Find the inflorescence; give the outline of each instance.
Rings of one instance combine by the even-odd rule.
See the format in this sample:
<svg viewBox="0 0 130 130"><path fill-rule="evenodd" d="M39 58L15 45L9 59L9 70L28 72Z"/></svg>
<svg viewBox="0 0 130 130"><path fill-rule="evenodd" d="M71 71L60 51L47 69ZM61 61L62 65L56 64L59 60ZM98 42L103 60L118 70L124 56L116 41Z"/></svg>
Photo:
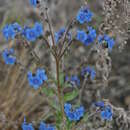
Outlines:
<svg viewBox="0 0 130 130"><path fill-rule="evenodd" d="M57 130L54 128L56 127L48 124L43 123L45 122L41 122L38 130ZM22 130L35 130L35 129L32 124L33 123L29 123L29 125L26 121L26 119L24 119L24 122L22 124Z"/></svg>
<svg viewBox="0 0 130 130"><path fill-rule="evenodd" d="M70 121L79 121L83 116L85 112L85 110L83 106L79 106L81 107L75 109L75 110L72 109L72 105L68 103L67 103L65 104L64 105L64 110L67 117Z"/></svg>
<svg viewBox="0 0 130 130"><path fill-rule="evenodd" d="M8 24L5 25L2 30L3 35L6 40L13 40L15 39L17 35L19 35L28 42L33 42L37 40L40 37L44 35L44 31L42 23L36 21L33 27L25 26L22 28L18 23ZM96 31L93 27L87 25L86 29L77 29L75 39L87 46L94 42L97 38L99 44L102 45L104 42L105 44L109 50L113 50L112 49L115 44L115 40L106 34L97 36L97 32ZM48 80L48 78L46 74L44 69L38 67L35 73L28 71L27 76L28 81L30 86L35 89L38 89L44 82ZM64 106L64 110L65 114L69 120L70 121L78 121L84 116L85 110L83 106L81 106L75 109L73 109L71 104L65 102ZM93 13L86 7L81 7L81 8L78 12L76 17L76 21L80 24L87 24L87 23L92 21ZM98 107L100 110L100 114L102 119L105 120L111 120L112 118L113 113L112 112L112 108L109 106L104 104L104 102L99 102L95 103L95 107ZM16 58L14 54L14 50L15 49L11 48L9 49L5 49L2 53L2 57L5 63L10 65L14 65L16 62ZM90 78L93 81L96 76L96 71L92 68L88 66L89 67L84 67L82 70L81 75L86 78ZM64 81L69 82L73 85L81 86L80 85L80 80L77 75L73 75L69 77L67 75ZM54 33L54 37L55 43L58 43L63 36L66 31L66 28L61 28L59 31ZM43 122L42 121L39 127L39 130L55 130L55 127L51 126L52 125L47 125ZM28 125L24 119L24 123L22 125L22 129L25 130L34 130L34 128L31 123L29 124ZM39 0L30 0L30 4L34 7L36 7L39 2ZM68 31L66 36L70 41L72 37L72 34Z"/></svg>
<svg viewBox="0 0 130 130"><path fill-rule="evenodd" d="M5 49L2 53L3 60L4 60L6 64L13 65L16 63L16 57L12 55L14 55L14 49L12 48L8 49Z"/></svg>
<svg viewBox="0 0 130 130"><path fill-rule="evenodd" d="M108 121L112 120L113 113L112 110L111 106L103 104L105 103L101 101L98 102L96 102L95 105L97 107L100 109L100 115L102 120L108 120Z"/></svg>
<svg viewBox="0 0 130 130"><path fill-rule="evenodd" d="M92 68L88 66L89 67L84 67L81 72L81 75L85 77L90 77L91 81L92 80L95 78L96 74L95 70Z"/></svg>
<svg viewBox="0 0 130 130"><path fill-rule="evenodd" d="M77 34L76 39L83 43L83 44L87 46L94 42L94 41L96 38L96 30L89 26L86 31L82 30L77 30Z"/></svg>
<svg viewBox="0 0 130 130"><path fill-rule="evenodd" d="M38 89L44 82L44 81L48 81L46 80L48 79L44 69L39 69L41 68L37 69L36 73L33 73L29 71L27 75L30 86L34 88L34 89Z"/></svg>
<svg viewBox="0 0 130 130"><path fill-rule="evenodd" d="M70 76L71 77L67 76L65 77L65 81L71 83L73 87L74 86L80 86L80 80L77 75L74 75Z"/></svg>
<svg viewBox="0 0 130 130"><path fill-rule="evenodd" d="M86 22L90 22L92 20L93 14L88 8L84 7L82 7L79 11L76 18L79 23L82 24Z"/></svg>

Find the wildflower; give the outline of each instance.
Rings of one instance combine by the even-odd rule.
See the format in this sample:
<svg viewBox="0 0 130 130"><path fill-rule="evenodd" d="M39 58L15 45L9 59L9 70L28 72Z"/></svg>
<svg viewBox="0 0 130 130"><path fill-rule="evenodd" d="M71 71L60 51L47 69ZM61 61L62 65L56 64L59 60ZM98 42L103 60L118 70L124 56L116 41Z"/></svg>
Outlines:
<svg viewBox="0 0 130 130"><path fill-rule="evenodd" d="M100 102L96 102L94 105L99 108L100 108L100 115L103 120L112 120L112 114L113 116L112 109L109 105L104 104L104 102L102 101L98 101Z"/></svg>
<svg viewBox="0 0 130 130"><path fill-rule="evenodd" d="M25 31L25 36L28 41L35 41L37 37L36 30L33 28L27 28Z"/></svg>
<svg viewBox="0 0 130 130"><path fill-rule="evenodd" d="M24 122L22 124L22 130L34 130L34 129L31 123L27 124L24 118Z"/></svg>
<svg viewBox="0 0 130 130"><path fill-rule="evenodd" d="M83 68L81 72L81 75L84 76L86 75L90 77L92 81L95 77L96 75L96 74L95 70L88 66L88 67Z"/></svg>
<svg viewBox="0 0 130 130"><path fill-rule="evenodd" d="M57 32L56 32L54 36L55 36L55 42L58 43L60 39L61 39L65 32L65 28L63 27Z"/></svg>
<svg viewBox="0 0 130 130"><path fill-rule="evenodd" d="M70 121L79 121L83 116L85 111L83 106L80 107L75 109L76 110L72 110L72 108L71 104L65 103L64 106L64 110L66 115Z"/></svg>
<svg viewBox="0 0 130 130"><path fill-rule="evenodd" d="M78 108L75 110L75 116L76 120L80 120L81 116L82 118L84 114L84 107L82 106Z"/></svg>
<svg viewBox="0 0 130 130"><path fill-rule="evenodd" d="M30 4L34 7L36 7L38 3L38 0L30 0Z"/></svg>
<svg viewBox="0 0 130 130"><path fill-rule="evenodd" d="M73 75L70 77L66 76L65 79L66 81L72 83L70 84L75 85L79 86L80 84L80 79L77 77L79 76Z"/></svg>
<svg viewBox="0 0 130 130"><path fill-rule="evenodd" d="M94 41L96 37L96 30L91 27L88 27L88 33L86 33L86 32L82 30L78 30L77 33L76 39L83 43L83 44L87 46L93 42L94 42Z"/></svg>
<svg viewBox="0 0 130 130"><path fill-rule="evenodd" d="M75 84L79 86L80 84L80 80L76 75L72 75L74 76L71 76L70 80L72 84Z"/></svg>
<svg viewBox="0 0 130 130"><path fill-rule="evenodd" d="M64 110L66 111L70 111L72 107L72 105L67 103L65 103L64 106Z"/></svg>
<svg viewBox="0 0 130 130"><path fill-rule="evenodd" d="M114 39L109 37L108 35L104 35L104 40L106 41L108 45L108 49L111 50L112 50L113 47L115 43Z"/></svg>
<svg viewBox="0 0 130 130"><path fill-rule="evenodd" d="M36 74L38 77L44 81L46 81L48 79L46 73L45 75L45 70L43 69L38 68Z"/></svg>
<svg viewBox="0 0 130 130"><path fill-rule="evenodd" d="M15 32L17 33L22 31L22 27L16 22L12 24L12 26Z"/></svg>
<svg viewBox="0 0 130 130"><path fill-rule="evenodd" d="M83 43L84 43L87 38L87 36L86 32L82 30L78 30L77 33L76 39Z"/></svg>
<svg viewBox="0 0 130 130"><path fill-rule="evenodd" d="M55 130L55 127L44 123L45 122L41 122L39 128L39 130Z"/></svg>
<svg viewBox="0 0 130 130"><path fill-rule="evenodd" d="M43 69L37 69L36 74L31 74L33 73L29 71L27 75L30 86L34 88L34 89L38 89L44 82L45 81L47 80L47 75L46 77L45 70Z"/></svg>
<svg viewBox="0 0 130 130"><path fill-rule="evenodd" d="M43 84L43 80L39 77L36 75L34 75L30 72L28 72L27 77L28 77L29 85L35 89L37 89Z"/></svg>
<svg viewBox="0 0 130 130"><path fill-rule="evenodd" d="M103 109L105 110L102 110L100 114L102 119L105 120L112 120L112 110L110 106L107 106Z"/></svg>
<svg viewBox="0 0 130 130"><path fill-rule="evenodd" d="M26 37L26 30L31 28L27 27L29 26L24 26L24 27L21 32L21 35L24 37Z"/></svg>
<svg viewBox="0 0 130 130"><path fill-rule="evenodd" d="M111 51L113 47L115 44L115 43L114 39L105 34L106 35L99 35L98 37L98 41L101 45L103 42L104 41L107 45L108 49Z"/></svg>
<svg viewBox="0 0 130 130"><path fill-rule="evenodd" d="M7 25L9 24L5 25L3 29L2 30L3 36L4 36L6 40L13 39L14 39L16 34L13 26L11 25Z"/></svg>
<svg viewBox="0 0 130 130"><path fill-rule="evenodd" d="M99 101L94 104L96 107L103 108L105 107L105 105L103 101Z"/></svg>
<svg viewBox="0 0 130 130"><path fill-rule="evenodd" d="M85 41L84 42L84 43L87 47L90 43L94 42L94 41L96 37L96 30L91 27L88 27L88 33Z"/></svg>
<svg viewBox="0 0 130 130"><path fill-rule="evenodd" d="M37 37L38 37L43 34L43 27L41 23L37 22L36 22L34 26L34 29Z"/></svg>
<svg viewBox="0 0 130 130"><path fill-rule="evenodd" d="M79 23L82 24L86 22L90 22L92 19L93 14L92 13L89 9L85 8L81 8L78 13L76 18Z"/></svg>
<svg viewBox="0 0 130 130"><path fill-rule="evenodd" d="M98 41L99 43L103 42L104 38L104 36L103 35L99 35L98 37Z"/></svg>
<svg viewBox="0 0 130 130"><path fill-rule="evenodd" d="M6 64L14 65L16 61L16 57L14 55L13 57L14 51L14 49L12 48L10 49L6 49L2 52L2 56Z"/></svg>

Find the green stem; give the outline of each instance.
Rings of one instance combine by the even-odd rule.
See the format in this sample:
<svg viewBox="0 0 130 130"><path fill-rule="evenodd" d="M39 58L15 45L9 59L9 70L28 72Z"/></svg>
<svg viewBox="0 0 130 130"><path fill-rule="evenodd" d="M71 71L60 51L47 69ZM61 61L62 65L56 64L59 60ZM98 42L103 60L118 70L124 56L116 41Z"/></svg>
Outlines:
<svg viewBox="0 0 130 130"><path fill-rule="evenodd" d="M61 109L62 113L63 124L64 126L63 125L63 130L65 130L65 121L66 119L64 111L64 104L62 96L63 98L62 94L63 96L62 90L60 84L60 70L59 72L60 66L60 62L58 58L55 58L56 62L56 73L57 83L58 97Z"/></svg>

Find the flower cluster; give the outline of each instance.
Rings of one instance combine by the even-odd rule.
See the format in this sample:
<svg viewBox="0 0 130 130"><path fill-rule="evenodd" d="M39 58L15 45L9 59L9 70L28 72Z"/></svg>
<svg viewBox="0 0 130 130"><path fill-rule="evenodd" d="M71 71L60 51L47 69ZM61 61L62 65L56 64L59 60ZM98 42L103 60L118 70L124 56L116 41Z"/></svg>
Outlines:
<svg viewBox="0 0 130 130"><path fill-rule="evenodd" d="M80 79L77 77L79 76L73 75L71 77L67 76L65 77L65 81L68 82L69 82L73 85L76 86L74 85L79 86L80 84Z"/></svg>
<svg viewBox="0 0 130 130"><path fill-rule="evenodd" d="M9 24L9 25L7 24L3 27L2 31L3 35L4 36L6 40L13 39L15 38L16 34L22 31L22 30L21 26L17 23L12 23L14 24Z"/></svg>
<svg viewBox="0 0 130 130"><path fill-rule="evenodd" d="M43 69L39 69L41 68L37 69L36 73L35 74L31 74L33 73L29 71L27 75L30 86L34 88L34 89L38 89L44 82L45 81L48 79L46 73L45 75L45 70Z"/></svg>
<svg viewBox="0 0 130 130"><path fill-rule="evenodd" d="M43 122L41 122L39 128L39 130L55 130L55 127L51 125L46 124ZM34 128L32 124L33 123L29 123L29 125L24 118L24 122L22 124L22 130L34 130Z"/></svg>
<svg viewBox="0 0 130 130"><path fill-rule="evenodd" d="M12 55L14 54L14 49L12 48L10 49L5 49L2 53L3 60L4 60L6 64L13 65L16 63L16 57Z"/></svg>
<svg viewBox="0 0 130 130"><path fill-rule="evenodd" d="M10 24L8 26L8 24L4 26L2 30L3 36L4 36L6 40L12 39L16 38L15 37L18 33L22 35L29 41L34 41L40 36L43 34L43 27L41 23L37 22L36 22L33 28L32 28L25 26L22 30L22 28L18 23Z"/></svg>
<svg viewBox="0 0 130 130"><path fill-rule="evenodd" d="M29 123L29 125L26 121L26 119L24 119L24 122L22 124L22 130L34 130L34 128L32 124L33 123Z"/></svg>
<svg viewBox="0 0 130 130"><path fill-rule="evenodd" d="M105 34L106 35L99 35L98 37L98 41L101 45L104 41L106 43L109 50L111 51L113 47L115 44L115 43L114 39Z"/></svg>
<svg viewBox="0 0 130 130"><path fill-rule="evenodd" d="M43 122L41 122L39 128L39 130L56 130L54 126L46 124Z"/></svg>
<svg viewBox="0 0 130 130"><path fill-rule="evenodd" d="M88 66L89 67L84 67L81 72L81 75L85 77L85 76L90 77L91 81L92 80L95 78L96 74L95 70L92 68Z"/></svg>
<svg viewBox="0 0 130 130"><path fill-rule="evenodd" d="M64 105L64 110L66 115L70 121L79 121L83 116L85 111L83 106L80 107L74 110L72 110L72 105L67 103L65 104Z"/></svg>
<svg viewBox="0 0 130 130"><path fill-rule="evenodd" d="M84 7L82 7L78 12L78 13L76 18L79 23L82 24L86 22L90 22L92 19L93 14L88 8Z"/></svg>
<svg viewBox="0 0 130 130"><path fill-rule="evenodd" d="M41 23L37 22L36 22L34 26L35 27L29 28L31 27L27 27L25 26L22 33L25 38L29 41L33 42L34 41L40 36L43 34L43 27Z"/></svg>
<svg viewBox="0 0 130 130"><path fill-rule="evenodd" d="M101 110L100 115L103 120L112 120L113 113L112 110L111 106L103 104L105 103L101 101L96 103L95 102L95 106L99 108Z"/></svg>
<svg viewBox="0 0 130 130"><path fill-rule="evenodd" d="M88 33L87 33L83 30L77 30L77 34L76 39L83 43L83 44L87 46L93 42L94 42L94 41L96 37L96 30L91 27L88 27L87 29Z"/></svg>

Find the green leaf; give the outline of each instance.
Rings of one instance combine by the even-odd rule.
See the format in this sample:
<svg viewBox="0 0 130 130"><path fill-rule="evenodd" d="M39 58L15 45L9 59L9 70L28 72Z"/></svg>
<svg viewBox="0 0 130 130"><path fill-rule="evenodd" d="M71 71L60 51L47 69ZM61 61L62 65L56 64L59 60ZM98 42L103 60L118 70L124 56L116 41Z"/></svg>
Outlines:
<svg viewBox="0 0 130 130"><path fill-rule="evenodd" d="M42 94L43 92L46 96L50 96L51 97L55 95L55 90L52 89L54 88L44 87L46 86L42 87Z"/></svg>
<svg viewBox="0 0 130 130"><path fill-rule="evenodd" d="M78 95L78 90L76 90L78 89L74 90L71 92L66 93L64 96L64 100L65 102L70 101L77 97Z"/></svg>

